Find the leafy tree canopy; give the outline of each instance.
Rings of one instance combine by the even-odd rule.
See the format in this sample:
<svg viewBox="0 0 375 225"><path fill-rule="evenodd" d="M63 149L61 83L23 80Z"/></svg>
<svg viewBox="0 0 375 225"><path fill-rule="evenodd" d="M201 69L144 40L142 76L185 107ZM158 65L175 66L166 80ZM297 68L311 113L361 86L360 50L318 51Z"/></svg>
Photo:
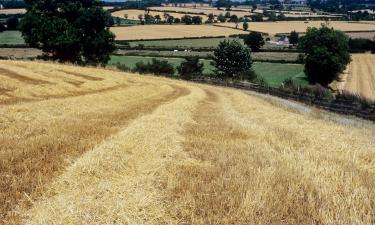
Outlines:
<svg viewBox="0 0 375 225"><path fill-rule="evenodd" d="M251 54L249 50L236 40L223 40L214 51L212 58L213 64L216 68L217 75L223 78L228 78L243 79L248 75L251 70L252 65Z"/></svg>
<svg viewBox="0 0 375 225"><path fill-rule="evenodd" d="M253 52L256 52L260 50L260 49L265 43L261 33L257 32L250 32L250 34L244 37L244 43L250 47Z"/></svg>
<svg viewBox="0 0 375 225"><path fill-rule="evenodd" d="M339 74L345 70L346 66L350 61L348 38L344 33L333 29L323 25L321 28L308 28L305 36L300 39L299 46L305 54L305 72L311 84L312 83L319 83L324 86L330 84L333 80L337 79Z"/></svg>
<svg viewBox="0 0 375 225"><path fill-rule="evenodd" d="M298 44L299 40L299 35L296 31L292 31L290 34L289 39L289 43L293 45L294 45Z"/></svg>
<svg viewBox="0 0 375 225"><path fill-rule="evenodd" d="M31 46L43 50L44 54L62 62L69 62L85 64L105 64L109 59L109 55L114 49L114 34L110 32L108 27L111 22L111 15L102 8L98 0L72 0L68 1L62 0L27 0L28 5L27 12L21 22L21 30L26 42Z"/></svg>

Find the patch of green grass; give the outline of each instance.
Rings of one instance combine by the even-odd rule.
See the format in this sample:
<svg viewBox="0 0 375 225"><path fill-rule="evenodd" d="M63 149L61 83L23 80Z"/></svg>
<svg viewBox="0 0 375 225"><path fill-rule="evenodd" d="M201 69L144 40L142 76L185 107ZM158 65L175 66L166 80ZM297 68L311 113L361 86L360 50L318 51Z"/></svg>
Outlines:
<svg viewBox="0 0 375 225"><path fill-rule="evenodd" d="M261 63L255 62L253 65L254 70L258 76L262 77L270 86L276 87L280 86L283 81L288 78L291 78L295 83L303 85L307 85L308 83L305 78L305 75L303 71L304 68L303 65L295 64L269 63ZM147 62L151 61L153 57L135 56L112 56L109 64L114 65L118 63L124 64L130 68L134 68L136 63L141 61L143 62ZM203 59L200 61L204 63L204 74L213 74L214 67L210 63L212 62L209 60ZM171 58L155 57L159 59L167 60L176 68L185 59L179 58Z"/></svg>
<svg viewBox="0 0 375 225"><path fill-rule="evenodd" d="M149 46L156 47L185 47L189 48L193 47L197 48L208 47L217 47L220 42L226 39L230 40L235 39L239 40L242 44L243 43L242 39L236 38L203 38L199 39L191 39L171 40L165 40L145 41L139 41L129 42L131 46L132 47L139 46L137 45L142 44L147 47Z"/></svg>
<svg viewBox="0 0 375 225"><path fill-rule="evenodd" d="M4 44L15 45L20 44L18 45L25 44L25 42L21 34L21 32L17 31L5 31L0 33L0 44Z"/></svg>
<svg viewBox="0 0 375 225"><path fill-rule="evenodd" d="M109 63L110 65L114 65L118 63L125 65L130 68L134 68L136 63L138 62L142 62L146 63L151 61L153 57L154 58L161 60L166 60L170 63L176 68L179 66L184 59L182 58L172 58L154 57L134 56L111 56L111 59ZM204 64L204 69L203 73L208 74L213 72L210 71L214 68L210 65L210 61L202 59L201 62L205 63Z"/></svg>
<svg viewBox="0 0 375 225"><path fill-rule="evenodd" d="M253 66L255 72L261 77L271 86L275 87L280 86L283 81L288 78L290 78L297 84L305 85L309 84L304 73L304 66L300 64L291 64L271 63L254 63Z"/></svg>

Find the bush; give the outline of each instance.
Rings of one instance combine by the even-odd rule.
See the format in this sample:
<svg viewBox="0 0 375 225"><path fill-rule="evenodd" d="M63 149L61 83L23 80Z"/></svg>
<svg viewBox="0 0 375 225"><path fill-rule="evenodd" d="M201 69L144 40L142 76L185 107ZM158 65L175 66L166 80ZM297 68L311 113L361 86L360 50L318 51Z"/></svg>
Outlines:
<svg viewBox="0 0 375 225"><path fill-rule="evenodd" d="M193 22L192 17L188 15L184 15L181 19L181 22L186 24L187 25L191 25Z"/></svg>
<svg viewBox="0 0 375 225"><path fill-rule="evenodd" d="M175 70L172 64L171 64L166 60L160 60L153 58L151 62L146 63L142 62L137 62L135 68L132 70L141 74L152 74L168 76L173 76L175 72Z"/></svg>
<svg viewBox="0 0 375 225"><path fill-rule="evenodd" d="M127 66L123 64L119 63L117 63L116 66L116 68L122 71L128 72L132 70Z"/></svg>
<svg viewBox="0 0 375 225"><path fill-rule="evenodd" d="M246 31L248 30L248 24L249 23L245 22L243 24L243 30Z"/></svg>
<svg viewBox="0 0 375 225"><path fill-rule="evenodd" d="M10 30L17 30L19 25L19 21L18 18L17 18L13 16L9 18L6 21L7 29Z"/></svg>
<svg viewBox="0 0 375 225"><path fill-rule="evenodd" d="M299 53L296 61L298 63L304 64L305 62L305 55L303 53Z"/></svg>
<svg viewBox="0 0 375 225"><path fill-rule="evenodd" d="M349 47L351 52L362 52L371 51L372 49L372 47L375 41L374 41L367 39L349 39Z"/></svg>
<svg viewBox="0 0 375 225"><path fill-rule="evenodd" d="M1 22L0 24L0 32L4 32L6 29L6 28Z"/></svg>
<svg viewBox="0 0 375 225"><path fill-rule="evenodd" d="M189 80L195 77L198 77L202 75L203 69L203 63L199 62L199 57L195 56L187 56L189 57L185 57L185 61L181 63L179 67L177 69L179 74L182 79Z"/></svg>
<svg viewBox="0 0 375 225"><path fill-rule="evenodd" d="M198 16L193 16L192 19L192 23L195 24L202 24L202 17Z"/></svg>

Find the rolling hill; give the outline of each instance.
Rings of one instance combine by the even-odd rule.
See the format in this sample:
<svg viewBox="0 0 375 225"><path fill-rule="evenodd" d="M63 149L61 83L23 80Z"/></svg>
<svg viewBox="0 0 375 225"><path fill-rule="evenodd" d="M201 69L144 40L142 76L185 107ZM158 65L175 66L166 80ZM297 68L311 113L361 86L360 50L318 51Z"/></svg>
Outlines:
<svg viewBox="0 0 375 225"><path fill-rule="evenodd" d="M358 121L352 124L340 124L318 116L325 113L316 110L311 114L300 114L278 104L245 92L149 76L142 76L109 70L39 62L0 61L0 203L0 219L3 223L48 224L373 224L375 207L375 139L375 125Z"/></svg>

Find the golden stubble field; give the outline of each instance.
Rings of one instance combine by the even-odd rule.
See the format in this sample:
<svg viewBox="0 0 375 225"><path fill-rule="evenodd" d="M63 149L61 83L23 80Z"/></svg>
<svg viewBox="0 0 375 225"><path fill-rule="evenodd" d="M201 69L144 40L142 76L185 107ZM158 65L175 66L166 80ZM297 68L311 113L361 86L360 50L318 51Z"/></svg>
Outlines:
<svg viewBox="0 0 375 225"><path fill-rule="evenodd" d="M200 85L174 80L130 74L107 70L36 62L0 61L0 203L0 221L5 224L19 223L26 224L341 224L373 224L375 207L375 139L375 125L358 121L358 125L341 125L315 115L302 115L260 98L237 90Z"/></svg>
<svg viewBox="0 0 375 225"><path fill-rule="evenodd" d="M283 21L279 22L250 22L248 30L253 31L267 33L271 35L278 34L289 33L294 30L301 33L304 33L308 27L320 27L323 23L335 29L340 30L345 32L352 31L375 31L375 24L367 23L344 22L340 21L330 21L328 24L324 21L309 21L307 24L306 21ZM233 23L219 23L215 26L221 26L234 28L237 25ZM242 24L239 24L238 28L242 29Z"/></svg>
<svg viewBox="0 0 375 225"><path fill-rule="evenodd" d="M232 34L244 34L249 33L244 31L223 27L214 26L210 25L138 25L140 26L118 27L111 27L111 31L116 35L116 40L139 40L171 38L197 37L201 37L205 36L209 37L224 36L228 36Z"/></svg>
<svg viewBox="0 0 375 225"><path fill-rule="evenodd" d="M142 14L144 18L145 11L143 10L119 10L121 11L116 11L112 13L112 16L123 18L125 18L125 14L127 14L128 18L127 19L135 20L139 20L138 16ZM193 14L175 13L166 13L175 18L180 18L184 16L185 15L196 16L198 16ZM164 12L150 11L149 14L153 16L159 15L162 19L163 21L164 19ZM203 22L207 20L207 16L205 15L198 15L202 17Z"/></svg>
<svg viewBox="0 0 375 225"><path fill-rule="evenodd" d="M0 9L0 14L22 14L26 13L26 9L24 9L20 8L22 9Z"/></svg>
<svg viewBox="0 0 375 225"><path fill-rule="evenodd" d="M347 74L344 78L345 79L343 89L352 93L358 94L373 100L375 100L375 54L352 54L352 62L349 64Z"/></svg>
<svg viewBox="0 0 375 225"><path fill-rule="evenodd" d="M199 7L199 6L195 8L193 7L180 7L166 6L163 6L159 7L149 7L149 9L159 11L164 11L168 12L169 11L176 12L193 13L197 14L197 13L201 14L202 13L206 15L208 15L212 13L215 17L221 14L225 15L228 11L231 15L237 15L238 17L242 17L251 15L253 14L249 11L251 10L245 11L246 10L236 11L235 10L225 11L224 9L218 10L217 8L211 7Z"/></svg>

